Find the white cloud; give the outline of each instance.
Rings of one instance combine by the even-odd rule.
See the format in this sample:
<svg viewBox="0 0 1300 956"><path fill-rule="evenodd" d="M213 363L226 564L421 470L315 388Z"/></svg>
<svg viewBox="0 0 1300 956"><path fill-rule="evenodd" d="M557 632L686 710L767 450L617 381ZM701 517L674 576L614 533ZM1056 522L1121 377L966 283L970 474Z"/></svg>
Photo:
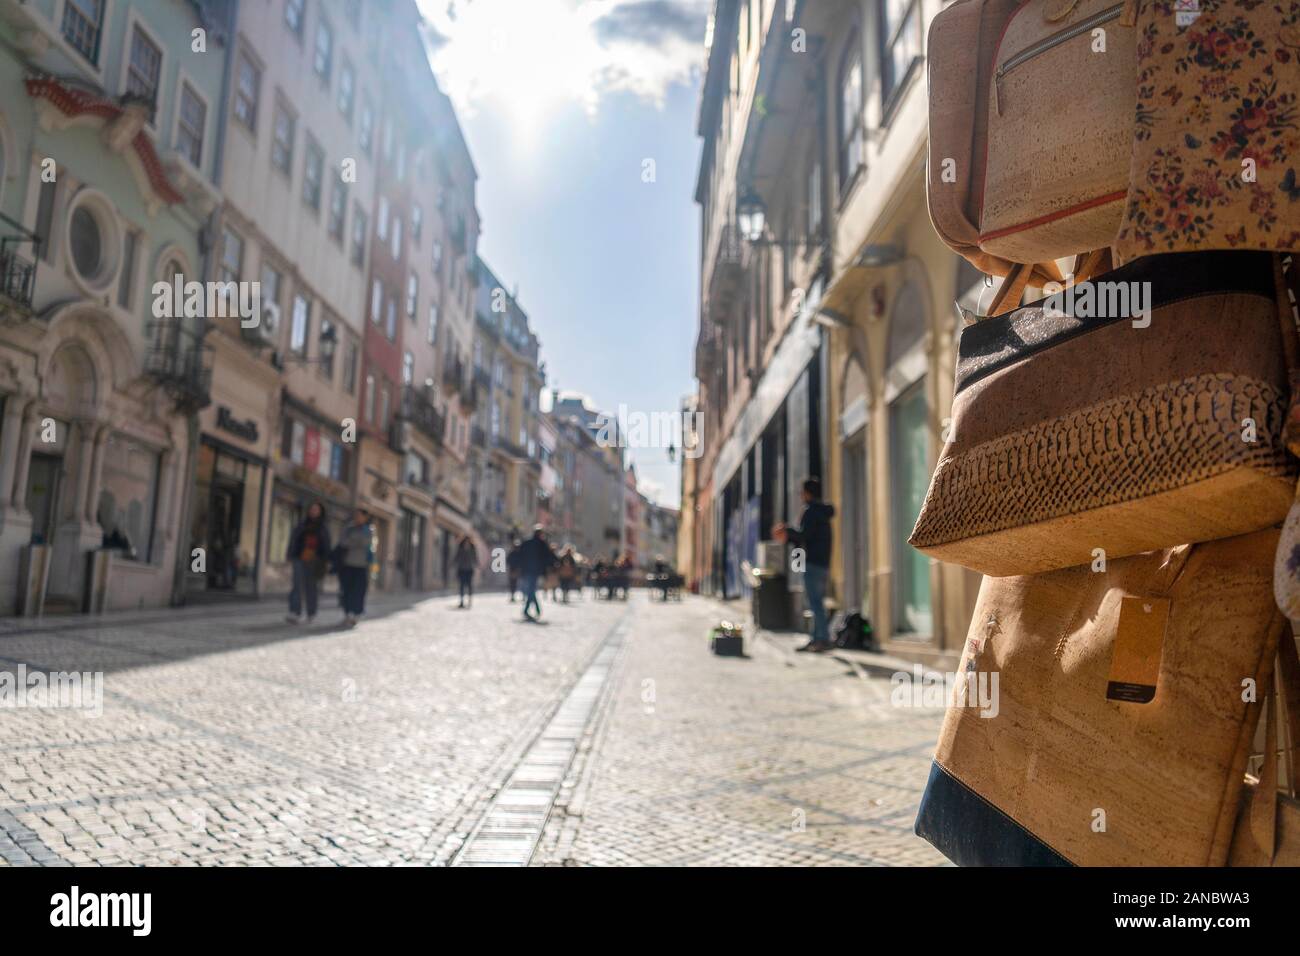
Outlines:
<svg viewBox="0 0 1300 956"><path fill-rule="evenodd" d="M478 109L498 110L525 131L539 126L556 107L577 104L594 114L607 94L626 92L660 105L671 85L690 81L704 61L704 25L710 0L426 0L419 3L432 29L434 44L433 63L441 82L459 110L471 115Z"/></svg>

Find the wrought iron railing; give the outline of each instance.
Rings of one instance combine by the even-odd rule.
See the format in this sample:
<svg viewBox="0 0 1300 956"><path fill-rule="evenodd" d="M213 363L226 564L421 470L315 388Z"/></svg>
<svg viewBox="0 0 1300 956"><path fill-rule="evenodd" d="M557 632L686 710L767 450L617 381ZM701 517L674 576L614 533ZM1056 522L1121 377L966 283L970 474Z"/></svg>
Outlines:
<svg viewBox="0 0 1300 956"><path fill-rule="evenodd" d="M36 272L41 242L40 237L19 223L0 213L0 229L4 234L0 236L0 295L27 309L31 309L34 295ZM32 249L30 258L20 255L17 250L25 244L30 244Z"/></svg>
<svg viewBox="0 0 1300 956"><path fill-rule="evenodd" d="M169 393L180 407L192 410L202 409L210 403L212 372L212 347L204 342L202 326L197 328L186 325L184 319L161 319L148 322L146 329L152 343L145 360L145 374Z"/></svg>
<svg viewBox="0 0 1300 956"><path fill-rule="evenodd" d="M443 417L436 409L430 397L423 389L408 385L403 388L401 407L401 417L409 422L435 442L442 442L444 423Z"/></svg>

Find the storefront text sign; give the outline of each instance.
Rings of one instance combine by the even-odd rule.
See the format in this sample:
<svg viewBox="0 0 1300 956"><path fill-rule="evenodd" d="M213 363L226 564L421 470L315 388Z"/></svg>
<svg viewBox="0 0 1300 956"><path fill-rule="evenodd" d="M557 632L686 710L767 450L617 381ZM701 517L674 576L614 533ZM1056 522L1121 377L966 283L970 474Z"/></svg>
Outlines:
<svg viewBox="0 0 1300 956"><path fill-rule="evenodd" d="M220 406L217 411L217 426L221 429L235 435L249 443L256 443L260 437L257 422L253 419L240 420L235 418L231 409L225 406Z"/></svg>

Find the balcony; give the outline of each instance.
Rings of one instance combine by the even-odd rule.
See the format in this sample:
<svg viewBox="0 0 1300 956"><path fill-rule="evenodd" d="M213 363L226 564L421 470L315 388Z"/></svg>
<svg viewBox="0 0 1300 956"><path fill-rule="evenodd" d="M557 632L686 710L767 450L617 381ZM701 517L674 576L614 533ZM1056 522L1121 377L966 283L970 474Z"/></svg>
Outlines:
<svg viewBox="0 0 1300 956"><path fill-rule="evenodd" d="M441 383L444 393L450 396L458 394L462 390L466 375L466 366L458 354L450 353L444 363L443 375Z"/></svg>
<svg viewBox="0 0 1300 956"><path fill-rule="evenodd" d="M481 366L474 366L473 379L475 384L485 391L490 390L491 378L489 371L485 368Z"/></svg>
<svg viewBox="0 0 1300 956"><path fill-rule="evenodd" d="M478 407L480 394L478 384L471 377L467 376L462 380L459 392L459 397L461 405L464 409L471 412Z"/></svg>
<svg viewBox="0 0 1300 956"><path fill-rule="evenodd" d="M483 427L475 425L471 431L471 441L474 446L481 448L486 447L486 437Z"/></svg>
<svg viewBox="0 0 1300 956"><path fill-rule="evenodd" d="M708 278L709 298L715 301L726 300L736 296L740 292L749 263L749 245L743 239L735 222L728 222L722 226L713 256Z"/></svg>
<svg viewBox="0 0 1300 956"><path fill-rule="evenodd" d="M179 409L192 412L206 407L210 402L212 371L212 348L204 342L203 332L186 326L183 319L160 319L147 323L146 331L153 341L145 361L145 376L164 389L173 399Z"/></svg>
<svg viewBox="0 0 1300 956"><path fill-rule="evenodd" d="M4 234L0 236L0 302L15 306L25 314L30 314L35 289L36 259L39 253L40 241L39 237L15 221L0 214L0 229ZM25 244L31 244L31 258L18 254L18 248Z"/></svg>
<svg viewBox="0 0 1300 956"><path fill-rule="evenodd" d="M425 389L408 385L403 388L399 413L401 418L408 422L436 443L441 443L444 431L444 419L434 406L429 392Z"/></svg>

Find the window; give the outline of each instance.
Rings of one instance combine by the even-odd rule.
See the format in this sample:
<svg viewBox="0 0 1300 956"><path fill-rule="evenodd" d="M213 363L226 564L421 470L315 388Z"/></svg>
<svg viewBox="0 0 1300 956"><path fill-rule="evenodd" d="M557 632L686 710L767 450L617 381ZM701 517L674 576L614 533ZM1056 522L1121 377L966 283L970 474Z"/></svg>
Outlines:
<svg viewBox="0 0 1300 956"><path fill-rule="evenodd" d="M393 216L392 227L391 251L393 259L400 259L402 244L402 221L400 217Z"/></svg>
<svg viewBox="0 0 1300 956"><path fill-rule="evenodd" d="M290 340L290 350L294 353L305 358L307 354L307 345L310 329L310 305L307 299L301 294L295 294L293 301Z"/></svg>
<svg viewBox="0 0 1300 956"><path fill-rule="evenodd" d="M363 152L368 156L370 155L373 141L374 113L368 97L363 96L359 127L359 143Z"/></svg>
<svg viewBox="0 0 1300 956"><path fill-rule="evenodd" d="M352 65L344 58L341 68L337 102L338 108L345 118L351 123L353 115L355 96L355 77Z"/></svg>
<svg viewBox="0 0 1300 956"><path fill-rule="evenodd" d="M404 143L400 143L397 148L395 167L395 172L398 183L404 180L406 171L406 151Z"/></svg>
<svg viewBox="0 0 1300 956"><path fill-rule="evenodd" d="M373 374L367 374L365 377L364 410L366 420L373 423L375 420L375 379Z"/></svg>
<svg viewBox="0 0 1300 956"><path fill-rule="evenodd" d="M388 234L389 208L388 199L382 195L379 198L376 227L376 232L377 238L381 241L386 241Z"/></svg>
<svg viewBox="0 0 1300 956"><path fill-rule="evenodd" d="M343 386L348 395L355 394L358 359L358 348L356 342L349 339L344 348L343 377Z"/></svg>
<svg viewBox="0 0 1300 956"><path fill-rule="evenodd" d="M433 243L432 258L434 273L438 272L442 263L443 255L442 242L435 239Z"/></svg>
<svg viewBox="0 0 1300 956"><path fill-rule="evenodd" d="M395 132L392 118L390 116L385 119L384 124L382 154L384 162L392 163L395 144Z"/></svg>
<svg viewBox="0 0 1300 956"><path fill-rule="evenodd" d="M102 31L103 5L102 0L65 0L61 29L62 34L66 41L93 65L98 66L98 57Z"/></svg>
<svg viewBox="0 0 1300 956"><path fill-rule="evenodd" d="M251 131L255 132L260 94L261 71L255 66L246 53L241 53L237 73L234 107L235 117Z"/></svg>
<svg viewBox="0 0 1300 956"><path fill-rule="evenodd" d="M359 204L354 203L352 235L352 247L351 260L355 266L361 267L364 265L367 228L367 218Z"/></svg>
<svg viewBox="0 0 1300 956"><path fill-rule="evenodd" d="M822 183L820 162L814 157L809 173L807 202L808 216L808 236L814 237L820 234L822 223Z"/></svg>
<svg viewBox="0 0 1300 956"><path fill-rule="evenodd" d="M384 382L380 389L380 416L378 423L380 426L386 428L389 422L391 409L391 391L388 382Z"/></svg>
<svg viewBox="0 0 1300 956"><path fill-rule="evenodd" d="M177 148L194 167L198 168L202 166L203 145L206 120L206 104L188 82L181 85L180 104L177 135Z"/></svg>
<svg viewBox="0 0 1300 956"><path fill-rule="evenodd" d="M889 408L890 451L892 478L891 498L893 506L891 528L894 574L894 632L929 635L932 629L930 592L929 559L908 544L907 540L924 499L929 481L927 408L923 381L915 384L897 398Z"/></svg>
<svg viewBox="0 0 1300 956"><path fill-rule="evenodd" d="M921 34L919 0L880 0L880 33L882 49L881 62L881 98L887 112L896 92L912 65L921 56Z"/></svg>
<svg viewBox="0 0 1300 956"><path fill-rule="evenodd" d="M319 341L318 347L319 351L321 374L327 378L332 380L334 373L334 352L328 352L323 343L333 335L338 335L334 323L327 319L322 319L320 324Z"/></svg>
<svg viewBox="0 0 1300 956"><path fill-rule="evenodd" d="M423 216L422 213L422 207L417 203L412 205L411 216L411 239L414 244L418 244L421 240Z"/></svg>
<svg viewBox="0 0 1300 956"><path fill-rule="evenodd" d="M397 326L396 318L397 312L397 303L395 297L391 296L387 298L385 317L385 334L390 341L395 341Z"/></svg>
<svg viewBox="0 0 1300 956"><path fill-rule="evenodd" d="M324 155L318 144L309 135L306 150L303 189L303 200L309 207L318 212L321 208Z"/></svg>
<svg viewBox="0 0 1300 956"><path fill-rule="evenodd" d="M345 10L345 15L351 26L358 29L360 25L360 15L361 5L360 0L345 0L344 6Z"/></svg>
<svg viewBox="0 0 1300 956"><path fill-rule="evenodd" d="M333 179L329 215L328 231L330 236L342 247L345 232L345 221L347 198L347 184L340 175Z"/></svg>
<svg viewBox="0 0 1300 956"><path fill-rule="evenodd" d="M120 273L117 299L119 307L130 310L131 305L131 296L134 277L137 242L137 234L133 231L127 230L124 235L124 244L122 265ZM166 278L171 279L170 274Z"/></svg>
<svg viewBox="0 0 1300 956"><path fill-rule="evenodd" d="M242 259L243 245L242 238L228 226L224 229L220 274L223 282L239 281L242 271Z"/></svg>
<svg viewBox="0 0 1300 956"><path fill-rule="evenodd" d="M301 40L303 34L305 18L304 12L305 0L286 0L285 21L293 34Z"/></svg>
<svg viewBox="0 0 1300 956"><path fill-rule="evenodd" d="M839 108L837 120L839 188L842 194L853 180L862 164L863 156L863 102L862 61L859 37L855 34L851 40L842 62L839 79Z"/></svg>
<svg viewBox="0 0 1300 956"><path fill-rule="evenodd" d="M427 459L415 452L408 451L405 460L405 471L408 484L427 484L428 479L429 465Z"/></svg>
<svg viewBox="0 0 1300 956"><path fill-rule="evenodd" d="M273 165L291 176L293 154L295 135L296 118L283 103L276 103L273 140L271 155Z"/></svg>
<svg viewBox="0 0 1300 956"><path fill-rule="evenodd" d="M402 370L402 381L403 385L409 386L413 384L414 380L414 354L408 350L404 354Z"/></svg>
<svg viewBox="0 0 1300 956"><path fill-rule="evenodd" d="M272 308L272 315L276 317L270 321L276 322L280 313L280 293L282 281L281 273L269 262L263 262L261 267L260 280L260 302L264 313L268 308ZM278 330L273 327L268 331L274 336Z"/></svg>
<svg viewBox="0 0 1300 956"><path fill-rule="evenodd" d="M379 325L382 312L383 290L380 280L376 278L372 282L371 311L371 321Z"/></svg>
<svg viewBox="0 0 1300 956"><path fill-rule="evenodd" d="M429 308L428 343L432 345L436 344L436 340L438 321L438 307L436 303L431 303Z"/></svg>
<svg viewBox="0 0 1300 956"><path fill-rule="evenodd" d="M326 20L321 19L317 26L313 66L315 73L328 83L332 69L333 37L332 29Z"/></svg>
<svg viewBox="0 0 1300 956"><path fill-rule="evenodd" d="M406 309L407 314L410 319L414 320L416 315L418 302L418 277L416 273L412 271L409 275L408 279Z"/></svg>
<svg viewBox="0 0 1300 956"><path fill-rule="evenodd" d="M111 535L126 539L126 548L120 555L127 560L150 562L160 461L158 453L119 433L112 433L104 449L100 494L95 515L106 539Z"/></svg>
<svg viewBox="0 0 1300 956"><path fill-rule="evenodd" d="M161 49L147 36L139 24L133 24L126 87L127 92L140 97L150 103L149 120L151 124L155 121L162 59Z"/></svg>

